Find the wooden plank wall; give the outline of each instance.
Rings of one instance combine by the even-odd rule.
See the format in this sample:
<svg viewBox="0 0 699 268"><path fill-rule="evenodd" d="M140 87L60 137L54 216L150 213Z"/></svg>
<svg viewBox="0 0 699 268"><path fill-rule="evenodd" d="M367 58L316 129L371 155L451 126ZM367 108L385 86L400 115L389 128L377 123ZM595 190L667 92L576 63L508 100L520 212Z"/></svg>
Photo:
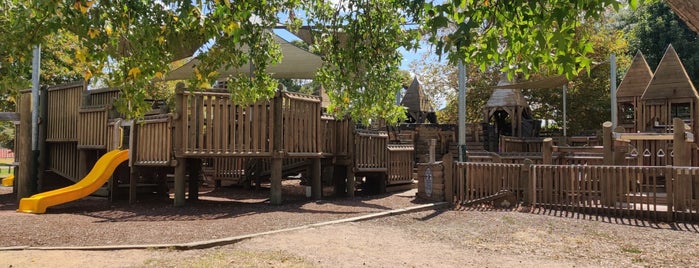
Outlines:
<svg viewBox="0 0 699 268"><path fill-rule="evenodd" d="M78 114L84 89L82 82L50 87L48 90L48 107L47 130L47 142L74 142L78 140L77 134L78 126Z"/></svg>
<svg viewBox="0 0 699 268"><path fill-rule="evenodd" d="M355 144L355 158L354 162L357 172L385 172L387 169L387 144L388 136L385 132L377 131L357 130L354 138Z"/></svg>
<svg viewBox="0 0 699 268"><path fill-rule="evenodd" d="M111 106L118 97L119 97L120 91L119 89L105 88L107 89L101 89L86 91L86 93L88 96L86 99L86 103L82 103L86 107L107 106Z"/></svg>
<svg viewBox="0 0 699 268"><path fill-rule="evenodd" d="M150 118L134 123L137 129L136 147L136 152L134 155L134 164L144 166L167 166L171 165L172 153L172 141L171 120L170 116L160 116L157 118Z"/></svg>
<svg viewBox="0 0 699 268"><path fill-rule="evenodd" d="M320 129L321 115L320 108L321 100L319 96L308 95L289 92L283 92L283 118L284 122L283 133L283 139L284 147L289 156L299 155L300 156L308 156L317 155L320 151Z"/></svg>
<svg viewBox="0 0 699 268"><path fill-rule="evenodd" d="M336 154L337 148L337 142L338 138L337 135L339 130L338 127L339 122L335 120L335 118L331 116L321 116L320 129L322 140L320 145L321 147L320 149L324 156L332 156Z"/></svg>
<svg viewBox="0 0 699 268"><path fill-rule="evenodd" d="M500 136L500 148L501 152L540 152L543 142L543 138L524 138L505 136Z"/></svg>
<svg viewBox="0 0 699 268"><path fill-rule="evenodd" d="M107 107L103 106L102 107L88 108L81 108L79 111L78 123L79 121L78 136L78 149L106 149L108 141L107 123L108 117L108 111Z"/></svg>
<svg viewBox="0 0 699 268"><path fill-rule="evenodd" d="M233 105L230 100L228 91L208 91L206 92L189 92L177 93L183 95L182 120L186 127L179 128L182 132L175 135L183 135L182 153L186 156L214 157L223 156L268 157L272 155L274 115L271 106L271 101L263 101L247 106Z"/></svg>
<svg viewBox="0 0 699 268"><path fill-rule="evenodd" d="M387 148L388 150L388 168L387 175L388 185L412 183L413 179L414 159L414 148L412 145L404 144L388 144Z"/></svg>
<svg viewBox="0 0 699 268"><path fill-rule="evenodd" d="M74 181L79 181L78 159L77 154L78 156L77 143L75 142L61 142L59 143L48 143L47 145L49 152L49 164L48 169L55 173Z"/></svg>

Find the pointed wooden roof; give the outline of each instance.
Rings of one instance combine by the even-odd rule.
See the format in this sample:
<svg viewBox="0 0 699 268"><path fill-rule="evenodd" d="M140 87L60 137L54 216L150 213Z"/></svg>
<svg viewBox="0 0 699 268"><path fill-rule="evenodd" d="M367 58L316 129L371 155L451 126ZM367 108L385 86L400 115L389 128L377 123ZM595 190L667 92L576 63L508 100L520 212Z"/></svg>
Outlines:
<svg viewBox="0 0 699 268"><path fill-rule="evenodd" d="M652 99L686 98L689 97L699 99L699 97L685 69L672 45L669 45L655 72L651 81L646 88L641 99Z"/></svg>
<svg viewBox="0 0 699 268"><path fill-rule="evenodd" d="M409 112L434 112L431 102L428 96L422 91L421 86L416 77L407 89L405 94L401 101L401 105L406 107Z"/></svg>
<svg viewBox="0 0 699 268"><path fill-rule="evenodd" d="M522 94L520 89L508 88L503 88L511 84L507 78L504 74L497 86L494 90L490 97L485 106L486 108L499 107L506 107L521 106L528 107L528 105Z"/></svg>
<svg viewBox="0 0 699 268"><path fill-rule="evenodd" d="M642 53L638 51L633 59L632 63L617 89L617 97L641 97L652 78L653 74Z"/></svg>

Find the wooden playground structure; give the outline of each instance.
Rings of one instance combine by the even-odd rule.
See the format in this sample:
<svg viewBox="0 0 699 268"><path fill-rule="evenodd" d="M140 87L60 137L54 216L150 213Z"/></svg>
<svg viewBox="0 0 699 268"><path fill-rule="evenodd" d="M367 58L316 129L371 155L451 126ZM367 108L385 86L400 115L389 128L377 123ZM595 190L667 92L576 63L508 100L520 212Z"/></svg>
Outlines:
<svg viewBox="0 0 699 268"><path fill-rule="evenodd" d="M455 162L453 155L444 156L443 161L423 165L419 170L430 168L440 172L419 172L418 195L438 200L452 201L458 204L473 204L492 201L494 205L511 199L528 206L548 208L568 212L611 215L665 221L699 221L699 141L695 138L699 117L699 96L674 50L670 45L655 72L651 72L642 54L637 54L629 70L617 90L618 126L614 130L611 122L604 123L600 136L569 139L575 146L568 145L564 139L540 138L500 137L500 153L480 151L468 151L465 162ZM437 188L425 186L423 180L435 181Z"/></svg>
<svg viewBox="0 0 699 268"><path fill-rule="evenodd" d="M363 176L384 192L387 186L413 183L414 150L412 144L391 143L385 131L356 129L351 121L324 115L321 108L321 97L282 91L278 91L274 98L249 105L235 105L226 89L212 89L197 91L184 90L184 84L179 84L176 90L174 107L167 107L158 102L153 102L153 110L137 121L125 120L113 107L114 101L119 95L119 89L87 90L82 82L43 88L39 111L44 119L40 125L40 153L32 152L29 142L31 98L28 92L23 93L18 104L19 118L16 147L18 168L16 183L18 198L50 189L58 178L74 182L79 181L103 154L124 146L129 149L129 161L117 168L107 186L110 197L127 188L129 201L134 202L141 187L168 194L168 182L174 183L174 205L183 205L186 199L197 199L201 176L221 184L248 184L269 181L271 191L270 202L279 205L282 201L281 185L283 176L302 173L309 178L313 198L321 199L323 186L334 186L335 194L352 196L355 192L355 177ZM29 167L34 165L41 171L34 175Z"/></svg>

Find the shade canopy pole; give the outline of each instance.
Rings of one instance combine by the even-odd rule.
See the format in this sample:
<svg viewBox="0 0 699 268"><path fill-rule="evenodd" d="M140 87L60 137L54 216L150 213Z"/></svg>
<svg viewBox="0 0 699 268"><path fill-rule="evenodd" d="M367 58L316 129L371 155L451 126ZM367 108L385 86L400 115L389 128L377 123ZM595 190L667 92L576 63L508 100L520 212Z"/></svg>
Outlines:
<svg viewBox="0 0 699 268"><path fill-rule="evenodd" d="M563 108L563 136L566 137L567 137L567 86L565 83L562 88Z"/></svg>
<svg viewBox="0 0 699 268"><path fill-rule="evenodd" d="M459 123L458 130L459 156L459 160L463 162L465 160L466 142L466 129L465 131L466 118L466 69L462 60L458 64L458 125Z"/></svg>
<svg viewBox="0 0 699 268"><path fill-rule="evenodd" d="M612 129L616 129L618 122L618 117L617 112L618 114L617 101L617 95L616 88L617 90L616 65L616 60L615 53L610 54L610 79L611 111L611 115Z"/></svg>

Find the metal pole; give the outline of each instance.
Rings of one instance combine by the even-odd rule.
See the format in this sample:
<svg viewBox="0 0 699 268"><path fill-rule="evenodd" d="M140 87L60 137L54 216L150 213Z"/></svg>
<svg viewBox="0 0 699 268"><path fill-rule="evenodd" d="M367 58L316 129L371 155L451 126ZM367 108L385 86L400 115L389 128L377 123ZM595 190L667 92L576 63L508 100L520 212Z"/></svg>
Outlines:
<svg viewBox="0 0 699 268"><path fill-rule="evenodd" d="M563 87L562 91L563 101L563 136L566 137L567 137L567 85L564 84Z"/></svg>
<svg viewBox="0 0 699 268"><path fill-rule="evenodd" d="M617 105L617 95L616 88L617 90L616 65L616 60L615 53L610 54L610 82L611 86L610 90L611 94L611 115L612 129L616 129L618 124Z"/></svg>
<svg viewBox="0 0 699 268"><path fill-rule="evenodd" d="M458 125L458 132L459 154L459 160L463 162L465 157L464 152L465 154L466 133L465 129L466 119L466 69L462 60L458 64Z"/></svg>
<svg viewBox="0 0 699 268"><path fill-rule="evenodd" d="M35 46L33 51L32 68L32 89L31 93L32 107L31 115L32 127L31 129L32 141L31 145L32 151L38 150L38 136L39 102L39 86L40 64L40 45Z"/></svg>

